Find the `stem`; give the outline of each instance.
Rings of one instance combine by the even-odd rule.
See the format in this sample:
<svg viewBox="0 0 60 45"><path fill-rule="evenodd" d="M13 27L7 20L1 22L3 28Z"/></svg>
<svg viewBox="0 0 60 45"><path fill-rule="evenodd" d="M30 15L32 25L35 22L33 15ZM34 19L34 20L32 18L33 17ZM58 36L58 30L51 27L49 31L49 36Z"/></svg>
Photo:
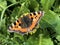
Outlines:
<svg viewBox="0 0 60 45"><path fill-rule="evenodd" d="M7 9L12 6L19 3L20 2L16 2L16 3L10 5L5 8L2 12L1 17L1 21L3 18L3 16L6 10Z"/></svg>

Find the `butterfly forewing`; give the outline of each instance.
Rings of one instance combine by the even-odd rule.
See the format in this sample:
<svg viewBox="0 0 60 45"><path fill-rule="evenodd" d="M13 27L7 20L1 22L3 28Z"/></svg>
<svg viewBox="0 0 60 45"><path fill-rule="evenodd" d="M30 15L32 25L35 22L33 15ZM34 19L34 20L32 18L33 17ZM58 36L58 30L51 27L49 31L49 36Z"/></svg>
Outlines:
<svg viewBox="0 0 60 45"><path fill-rule="evenodd" d="M35 28L37 23L38 23L39 19L41 19L41 18L44 14L44 12L40 11L39 12L35 12L31 13L28 14L23 16L24 17L21 16L18 20L11 24L13 25L9 26L9 32L15 32L26 33L31 31Z"/></svg>

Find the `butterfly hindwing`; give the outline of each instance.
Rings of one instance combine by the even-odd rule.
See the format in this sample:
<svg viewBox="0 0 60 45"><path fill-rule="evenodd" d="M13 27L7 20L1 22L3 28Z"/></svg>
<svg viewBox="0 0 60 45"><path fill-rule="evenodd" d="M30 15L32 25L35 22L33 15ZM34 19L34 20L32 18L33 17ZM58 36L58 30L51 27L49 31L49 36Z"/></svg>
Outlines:
<svg viewBox="0 0 60 45"><path fill-rule="evenodd" d="M21 17L16 21L14 23L13 22L11 26L9 26L9 32L15 32L26 33L32 31L36 26L39 20L40 18L41 20L41 16L42 17L44 12L40 11L39 12L35 12L31 13L28 14L23 16L24 17Z"/></svg>

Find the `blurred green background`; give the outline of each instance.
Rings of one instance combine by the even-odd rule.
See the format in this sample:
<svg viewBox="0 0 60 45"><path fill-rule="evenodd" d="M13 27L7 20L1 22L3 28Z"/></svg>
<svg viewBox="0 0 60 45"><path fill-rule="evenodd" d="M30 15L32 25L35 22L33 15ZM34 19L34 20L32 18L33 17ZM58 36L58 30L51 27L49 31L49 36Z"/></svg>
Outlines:
<svg viewBox="0 0 60 45"><path fill-rule="evenodd" d="M51 32L55 31L56 33L56 34L52 36L54 37L55 36L60 42L60 0L0 0L0 45L54 45L53 40L52 41L49 35L49 32L45 31L47 30L51 30ZM31 35L24 35L24 36L20 34L14 33L15 34L11 33L11 34L6 30L8 30L8 26L13 22L19 18L22 14L27 13L38 11L40 11L41 10L45 11L44 17L42 18L39 24L39 25L41 29L37 28L39 29L35 29L37 30L36 33L35 33ZM58 45L60 45L59 42ZM50 29L47 29L48 28Z"/></svg>

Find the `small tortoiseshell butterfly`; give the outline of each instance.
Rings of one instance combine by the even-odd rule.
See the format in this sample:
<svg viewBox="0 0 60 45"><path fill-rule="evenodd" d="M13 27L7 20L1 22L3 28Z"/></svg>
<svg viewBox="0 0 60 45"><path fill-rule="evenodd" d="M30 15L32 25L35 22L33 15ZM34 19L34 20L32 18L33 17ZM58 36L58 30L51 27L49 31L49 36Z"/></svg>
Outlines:
<svg viewBox="0 0 60 45"><path fill-rule="evenodd" d="M9 28L9 32L14 32L27 33L28 31L28 33L32 31L33 31L34 27L35 28L39 21L40 18L41 20L41 18L44 14L44 12L42 11L38 11L40 12L35 12L24 15L19 18L16 22L12 23L11 27L10 25Z"/></svg>

